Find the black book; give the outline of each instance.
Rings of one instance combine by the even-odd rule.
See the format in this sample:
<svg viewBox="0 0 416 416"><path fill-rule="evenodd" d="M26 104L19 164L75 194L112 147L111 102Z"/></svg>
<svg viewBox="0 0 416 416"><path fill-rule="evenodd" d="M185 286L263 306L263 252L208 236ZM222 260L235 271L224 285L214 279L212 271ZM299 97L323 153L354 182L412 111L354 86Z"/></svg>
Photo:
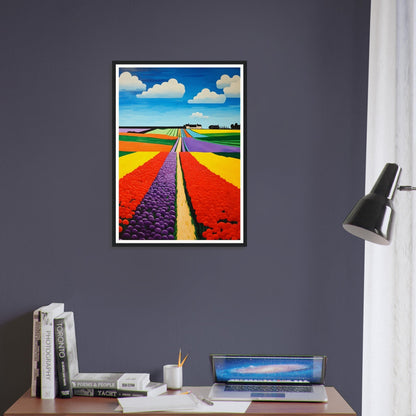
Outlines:
<svg viewBox="0 0 416 416"><path fill-rule="evenodd" d="M76 344L75 325L73 312L65 312L54 319L55 350L56 368L58 379L58 397L63 398L71 398L73 395L72 379L79 373L77 348Z"/></svg>

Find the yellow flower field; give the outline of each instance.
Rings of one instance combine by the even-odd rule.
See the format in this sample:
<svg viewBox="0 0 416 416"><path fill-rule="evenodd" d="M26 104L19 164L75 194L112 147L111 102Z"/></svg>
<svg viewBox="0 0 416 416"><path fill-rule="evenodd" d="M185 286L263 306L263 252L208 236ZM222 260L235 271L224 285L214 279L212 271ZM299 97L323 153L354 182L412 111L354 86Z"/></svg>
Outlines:
<svg viewBox="0 0 416 416"><path fill-rule="evenodd" d="M209 170L218 175L228 182L237 187L240 188L240 159L228 157L217 155L213 153L193 152L193 155L197 161L209 169Z"/></svg>
<svg viewBox="0 0 416 416"><path fill-rule="evenodd" d="M119 158L119 180L127 174L131 172L151 159L160 152L135 152L123 156Z"/></svg>

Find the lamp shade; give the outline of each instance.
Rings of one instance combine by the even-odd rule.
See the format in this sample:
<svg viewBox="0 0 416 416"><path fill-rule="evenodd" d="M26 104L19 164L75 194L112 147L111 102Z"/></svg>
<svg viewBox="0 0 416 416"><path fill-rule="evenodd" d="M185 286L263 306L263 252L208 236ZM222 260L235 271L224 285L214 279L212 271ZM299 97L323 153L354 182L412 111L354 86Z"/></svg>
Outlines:
<svg viewBox="0 0 416 416"><path fill-rule="evenodd" d="M370 193L360 199L346 218L343 223L343 228L350 233L358 237L371 242L387 246L390 242L391 226L394 212L391 201L392 201L400 175L401 169L397 164L391 163L387 163L383 169Z"/></svg>

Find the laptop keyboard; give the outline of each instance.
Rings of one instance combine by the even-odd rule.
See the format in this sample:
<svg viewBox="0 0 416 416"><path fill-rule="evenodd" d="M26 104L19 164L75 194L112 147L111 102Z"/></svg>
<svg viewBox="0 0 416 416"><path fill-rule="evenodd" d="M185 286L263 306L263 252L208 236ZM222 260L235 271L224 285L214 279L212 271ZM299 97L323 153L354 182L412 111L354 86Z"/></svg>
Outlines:
<svg viewBox="0 0 416 416"><path fill-rule="evenodd" d="M238 391L261 392L285 392L289 393L294 392L303 392L307 393L312 391L312 386L308 386L302 385L303 386L295 385L225 385L225 391Z"/></svg>

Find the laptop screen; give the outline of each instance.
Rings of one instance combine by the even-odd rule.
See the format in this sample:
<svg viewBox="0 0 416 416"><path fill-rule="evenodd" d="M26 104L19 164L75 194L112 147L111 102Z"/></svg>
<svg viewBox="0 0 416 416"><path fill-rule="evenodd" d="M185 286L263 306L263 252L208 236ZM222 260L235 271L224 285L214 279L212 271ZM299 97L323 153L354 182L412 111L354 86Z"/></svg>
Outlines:
<svg viewBox="0 0 416 416"><path fill-rule="evenodd" d="M219 383L267 383L318 384L324 384L326 361L326 356L265 356L227 355L213 354L211 357L215 381Z"/></svg>

